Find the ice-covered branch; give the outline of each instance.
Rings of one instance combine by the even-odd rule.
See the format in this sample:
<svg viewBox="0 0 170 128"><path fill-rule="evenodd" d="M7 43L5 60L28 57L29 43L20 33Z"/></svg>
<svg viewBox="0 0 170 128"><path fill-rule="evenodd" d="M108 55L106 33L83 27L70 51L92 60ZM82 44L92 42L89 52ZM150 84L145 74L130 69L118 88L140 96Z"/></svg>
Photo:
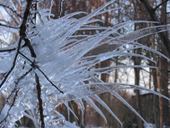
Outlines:
<svg viewBox="0 0 170 128"><path fill-rule="evenodd" d="M169 1L170 0L164 0L164 1L157 5L154 9L155 12L160 6L161 6Z"/></svg>
<svg viewBox="0 0 170 128"><path fill-rule="evenodd" d="M39 107L38 108L40 117L41 127L41 128L45 128L44 117L43 110L44 112L43 107L43 102L41 96L41 92L42 94L41 90L41 86L38 75L35 73L35 77L36 85L37 93L38 105Z"/></svg>
<svg viewBox="0 0 170 128"><path fill-rule="evenodd" d="M30 1L28 0L27 6L24 14L23 21L20 27L20 34L19 32L20 36L20 37L17 48L16 49L16 54L15 54L13 62L11 68L9 70L5 75L5 76L0 85L0 89L2 86L6 81L8 77L11 73L15 67L19 52L19 51L21 47L22 40L25 39L26 33L26 25L28 17L30 12L29 13L31 5L32 1L33 0Z"/></svg>
<svg viewBox="0 0 170 128"><path fill-rule="evenodd" d="M32 68L37 69L41 74L42 72L42 74L51 85L56 88L59 92L63 94L64 92L55 85L44 72L45 71L41 71L43 70L36 64L35 63L35 62L30 59L25 55L22 53L20 52L18 53L28 61L31 63Z"/></svg>
<svg viewBox="0 0 170 128"><path fill-rule="evenodd" d="M8 117L10 113L10 111L14 105L18 95L19 89L17 89L16 91L15 89L15 94L13 98L13 100L4 118L0 121L0 126L5 120L6 122L6 120Z"/></svg>
<svg viewBox="0 0 170 128"><path fill-rule="evenodd" d="M5 24L0 23L0 26L8 28L19 29L18 27L13 26Z"/></svg>
<svg viewBox="0 0 170 128"><path fill-rule="evenodd" d="M16 11L10 7L6 5L0 3L0 6L4 8L8 9L18 17L21 18L23 17L21 15L16 12L18 11Z"/></svg>

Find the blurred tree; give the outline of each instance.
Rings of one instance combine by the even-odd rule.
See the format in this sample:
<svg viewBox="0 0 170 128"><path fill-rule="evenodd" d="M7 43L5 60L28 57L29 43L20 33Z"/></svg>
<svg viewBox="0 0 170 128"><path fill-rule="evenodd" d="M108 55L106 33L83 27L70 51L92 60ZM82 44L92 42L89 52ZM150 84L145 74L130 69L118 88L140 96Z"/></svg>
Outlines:
<svg viewBox="0 0 170 128"><path fill-rule="evenodd" d="M143 4L150 17L151 20L160 22L160 24L166 24L167 22L167 4L168 0L162 0L154 7L151 6L151 5L148 1L144 0L140 0ZM159 68L157 71L157 77L158 81L157 86L162 94L167 96L167 97L169 96L168 91L168 64L167 60L160 58L159 57L158 64ZM159 102L160 114L160 128L163 128L165 124L166 125L170 126L169 115L169 105L168 101L164 100L165 99L160 98ZM158 50L159 50L164 54L168 56L170 56L170 40L169 40L166 32L165 32L158 34L160 38L160 42L161 41L158 46Z"/></svg>

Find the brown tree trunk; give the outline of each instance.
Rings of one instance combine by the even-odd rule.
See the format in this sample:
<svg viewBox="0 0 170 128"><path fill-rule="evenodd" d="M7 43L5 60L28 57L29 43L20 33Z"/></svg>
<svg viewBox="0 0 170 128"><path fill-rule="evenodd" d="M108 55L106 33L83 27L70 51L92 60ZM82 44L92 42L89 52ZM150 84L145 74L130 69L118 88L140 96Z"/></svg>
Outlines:
<svg viewBox="0 0 170 128"><path fill-rule="evenodd" d="M142 2L144 6L149 15L151 20L153 21L160 21L162 25L163 24L166 24L166 16L167 0L161 0L161 3L159 7L155 10L150 3L150 1L144 0L140 0L141 4ZM162 94L168 97L168 64L167 60L161 58L160 57L158 67L159 65L159 70L157 72L157 84L161 94ZM160 117L160 124L159 128L162 128L164 124L167 125L168 125L169 121L169 110L167 101L161 98L159 99ZM168 38L167 33L163 32L165 33L162 33L158 34L160 38L161 42L161 44L162 45L158 46L160 51L162 51L162 53L167 55L170 56L170 40ZM160 13L158 14L155 12L160 8L161 8ZM157 15L160 15L160 20L159 20L159 16Z"/></svg>
<svg viewBox="0 0 170 128"><path fill-rule="evenodd" d="M135 90L136 96L136 108L139 114L142 116L142 112L141 107L142 109L141 105L141 101L140 90ZM135 85L139 85L140 83L140 69L138 68L134 68L135 82L134 80ZM143 121L142 123L141 119L138 118L137 120L138 128L143 128ZM134 65L140 65L140 60L141 62L140 58L134 58ZM138 50L137 52L139 52Z"/></svg>
<svg viewBox="0 0 170 128"><path fill-rule="evenodd" d="M159 61L159 70L157 75L158 77L158 88L160 89L160 93L166 96L168 96L168 87L167 89L168 85L167 87L168 83L168 64L167 60L166 60L162 58ZM170 124L169 119L169 106L168 108L169 104L168 101L160 97L159 100L160 116L160 128L163 128L164 125L168 125L168 126L170 125L169 122Z"/></svg>
<svg viewBox="0 0 170 128"><path fill-rule="evenodd" d="M168 63L166 59L160 58L159 61L159 72L158 70L159 79L158 83L161 94L162 94L168 97ZM165 125L169 125L168 126L170 125L169 118L170 118L169 115L169 105L168 101L162 98L160 98L159 103L160 103L159 108L160 106L160 127L162 128L164 124ZM162 4L161 11L160 21L162 24L166 24L167 22L167 18L166 14L167 10L166 12L167 3L163 3L165 4ZM161 49L164 54L166 54L164 49L163 45L161 45L162 49ZM168 35L165 31L165 33L161 33L164 34L167 38L168 36ZM162 2L162 3L166 1L164 0L160 1ZM164 43L165 44L170 42L168 42ZM165 40L161 40L163 41L165 42ZM170 52L169 50L168 52Z"/></svg>
<svg viewBox="0 0 170 128"><path fill-rule="evenodd" d="M156 126L156 128L159 128L160 126L160 117L159 113L160 115L159 104L159 100L157 96L153 96L153 109L154 119L154 123ZM156 91L157 93L158 89L158 83L157 70L152 70L153 82L154 87L154 91Z"/></svg>

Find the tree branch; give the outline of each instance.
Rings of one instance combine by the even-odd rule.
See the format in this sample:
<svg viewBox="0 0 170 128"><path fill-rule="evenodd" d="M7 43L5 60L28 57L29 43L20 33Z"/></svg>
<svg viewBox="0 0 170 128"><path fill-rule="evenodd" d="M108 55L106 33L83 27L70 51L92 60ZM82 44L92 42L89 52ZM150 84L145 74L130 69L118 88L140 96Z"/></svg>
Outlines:
<svg viewBox="0 0 170 128"><path fill-rule="evenodd" d="M169 1L170 0L166 0L162 2L153 9L155 11L161 6Z"/></svg>
<svg viewBox="0 0 170 128"><path fill-rule="evenodd" d="M31 68L21 76L15 81L14 80L15 86L14 88L8 97L7 100L7 102L15 91L16 91L18 83L28 75L32 70L32 68Z"/></svg>
<svg viewBox="0 0 170 128"><path fill-rule="evenodd" d="M40 115L41 128L45 128L44 118L43 109L43 104L41 96L41 84L40 84L38 75L35 73L35 77L36 85L37 93L38 103L39 109L38 107Z"/></svg>
<svg viewBox="0 0 170 128"><path fill-rule="evenodd" d="M141 4L142 2L144 6L148 12L151 18L151 20L155 21L159 21L154 10L150 5L148 0L140 0L141 2ZM170 41L166 35L165 33L158 33L159 36L163 43L166 48L166 50L168 54L169 57L170 55Z"/></svg>
<svg viewBox="0 0 170 128"><path fill-rule="evenodd" d="M14 10L10 7L6 5L2 4L0 4L0 6L1 6L8 9L12 12L17 16L21 18L23 17L20 15Z"/></svg>
<svg viewBox="0 0 170 128"><path fill-rule="evenodd" d="M18 27L16 27L4 24L0 23L0 27L1 26L9 28L18 29Z"/></svg>
<svg viewBox="0 0 170 128"><path fill-rule="evenodd" d="M0 52L11 52L16 50L16 48L11 48L7 49L0 49Z"/></svg>
<svg viewBox="0 0 170 128"><path fill-rule="evenodd" d="M5 76L0 85L0 89L2 86L6 81L8 77L11 73L15 67L18 55L21 44L22 40L22 38L20 38L17 49L17 51L14 58L12 66Z"/></svg>
<svg viewBox="0 0 170 128"><path fill-rule="evenodd" d="M10 111L14 105L17 98L17 97L19 90L20 89L17 89L14 96L12 103L10 106L10 108L8 110L6 115L2 121L0 121L0 125L1 124L6 120L8 116Z"/></svg>
<svg viewBox="0 0 170 128"><path fill-rule="evenodd" d="M21 45L23 39L25 38L26 34L26 25L28 17L30 12L30 8L32 3L32 0L27 0L27 4L26 9L24 13L23 21L20 27L20 32L19 30L20 37L17 49L15 50L17 50L14 58L12 66L5 76L0 85L0 89L2 86L6 81L8 77L11 73L15 67L17 59Z"/></svg>
<svg viewBox="0 0 170 128"><path fill-rule="evenodd" d="M64 94L64 92L55 85L48 77L41 69L38 65L34 64L36 63L31 60L26 56L20 52L18 53L22 56L26 59L26 60L30 62L32 67L37 69L38 71L42 73L42 74L51 85L57 89L60 93Z"/></svg>

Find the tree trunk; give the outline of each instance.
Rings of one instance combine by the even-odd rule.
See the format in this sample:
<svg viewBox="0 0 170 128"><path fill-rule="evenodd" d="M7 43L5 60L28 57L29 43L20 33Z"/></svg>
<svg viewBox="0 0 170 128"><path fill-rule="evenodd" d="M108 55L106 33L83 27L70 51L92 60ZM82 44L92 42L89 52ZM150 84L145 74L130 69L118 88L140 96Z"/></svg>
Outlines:
<svg viewBox="0 0 170 128"><path fill-rule="evenodd" d="M142 116L141 105L141 101L140 90L134 90L136 94L136 108L139 114ZM139 85L140 83L140 69L138 68L134 68L135 79L134 83L136 84L134 85ZM141 119L138 118L137 120L138 128L143 128L143 124L141 120ZM134 65L139 65L140 63L140 59L139 58L135 58L134 61Z"/></svg>
<svg viewBox="0 0 170 128"><path fill-rule="evenodd" d="M158 83L161 94L162 94L168 97L168 63L166 59L160 58L159 61L159 72L158 70L159 79ZM161 97L159 101L160 105L159 104L160 108L160 127L162 128L164 124L165 125L169 125L168 126L170 125L169 118L169 106L168 101L162 98ZM166 11L167 3L163 3L165 4L162 4L161 11L160 21L162 24L166 24L167 22L167 18L166 14L167 10ZM163 45L161 45L162 48L161 49L164 54L166 54L165 51L167 50L165 50ZM167 32L163 32L165 33L161 33L163 34L167 37L168 37L167 34L168 36ZM165 43L164 44L170 43L166 41L167 40L161 40ZM165 0L163 0L160 2L165 2ZM170 52L169 50L168 52Z"/></svg>
<svg viewBox="0 0 170 128"><path fill-rule="evenodd" d="M156 128L159 128L160 126L160 117L159 113L160 115L159 104L159 100L157 96L153 96L153 110L154 114L153 112L154 116L154 123L156 126ZM158 71L153 69L152 72L153 79L154 91L156 91L157 93L158 89L158 80L157 73Z"/></svg>
<svg viewBox="0 0 170 128"><path fill-rule="evenodd" d="M158 79L158 88L160 89L160 93L166 96L168 96L168 85L167 87L168 83L168 64L167 60L166 60L162 58L160 58L159 63ZM168 125L168 126L170 125L169 118L169 106L168 108L169 104L168 101L160 97L159 100L160 116L160 128L163 128L164 125Z"/></svg>

